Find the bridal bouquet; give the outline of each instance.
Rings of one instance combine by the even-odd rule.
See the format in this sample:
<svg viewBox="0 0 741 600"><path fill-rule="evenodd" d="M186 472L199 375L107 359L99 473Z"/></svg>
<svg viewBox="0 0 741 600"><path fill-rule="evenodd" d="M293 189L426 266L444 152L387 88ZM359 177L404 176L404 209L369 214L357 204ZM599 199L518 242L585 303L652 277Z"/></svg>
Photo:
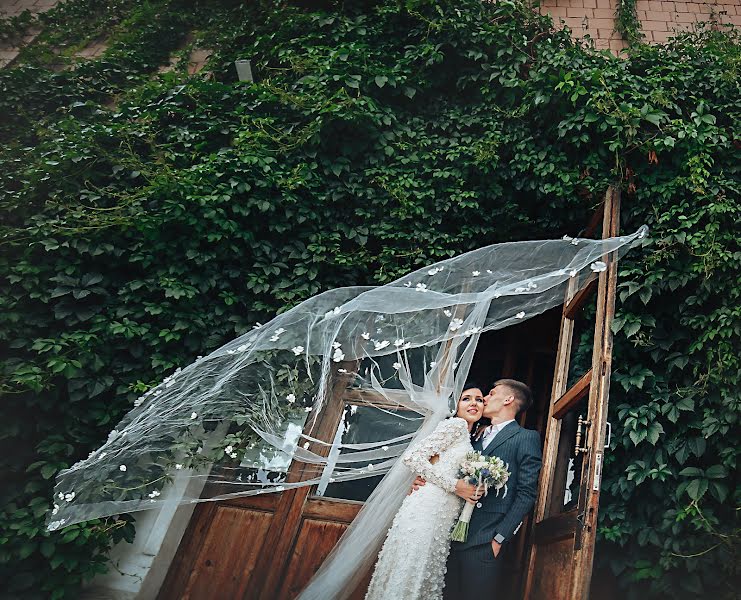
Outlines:
<svg viewBox="0 0 741 600"><path fill-rule="evenodd" d="M504 487L504 495L506 495L506 483L510 475L505 464L498 456L485 456L478 452L469 452L460 467L458 477L467 481L471 484L483 489L484 495L487 495L490 489L495 489L498 496L500 490ZM463 542L467 539L469 524L475 505L467 501L451 534L451 541Z"/></svg>

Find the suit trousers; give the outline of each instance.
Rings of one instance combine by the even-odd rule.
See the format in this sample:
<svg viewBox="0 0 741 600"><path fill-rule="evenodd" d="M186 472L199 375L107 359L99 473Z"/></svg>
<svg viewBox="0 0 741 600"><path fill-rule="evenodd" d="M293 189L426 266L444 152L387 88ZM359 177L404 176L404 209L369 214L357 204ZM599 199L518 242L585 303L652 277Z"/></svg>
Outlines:
<svg viewBox="0 0 741 600"><path fill-rule="evenodd" d="M499 555L495 557L490 543L456 550L457 543L453 542L447 563L447 569L443 596L444 600L475 600L496 599L503 569L503 557L506 545L501 548Z"/></svg>

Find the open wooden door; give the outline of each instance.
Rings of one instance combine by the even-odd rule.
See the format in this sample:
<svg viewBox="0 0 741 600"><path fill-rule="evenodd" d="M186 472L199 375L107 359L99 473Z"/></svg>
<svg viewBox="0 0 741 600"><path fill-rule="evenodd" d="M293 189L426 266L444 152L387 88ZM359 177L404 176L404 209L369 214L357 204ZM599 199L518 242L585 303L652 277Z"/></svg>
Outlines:
<svg viewBox="0 0 741 600"><path fill-rule="evenodd" d="M567 293L563 308L549 414L547 421L539 495L535 505L528 563L522 597L531 600L584 600L588 597L592 568L605 439L608 428L607 415L612 349L611 325L614 314L617 270L616 257L611 255L606 261L607 269L597 275L579 292L573 283ZM602 212L595 216L591 228L598 233L600 216L602 239L619 235L619 191L611 187L607 191Z"/></svg>

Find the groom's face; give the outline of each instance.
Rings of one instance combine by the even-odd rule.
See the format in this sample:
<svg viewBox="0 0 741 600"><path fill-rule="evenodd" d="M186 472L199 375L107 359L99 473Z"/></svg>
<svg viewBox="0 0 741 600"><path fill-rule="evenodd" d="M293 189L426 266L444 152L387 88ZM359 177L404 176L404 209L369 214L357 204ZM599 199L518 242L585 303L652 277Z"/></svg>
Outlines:
<svg viewBox="0 0 741 600"><path fill-rule="evenodd" d="M505 385L500 384L491 389L484 399L483 417L492 418L498 416L504 407L512 403L513 396L511 392Z"/></svg>

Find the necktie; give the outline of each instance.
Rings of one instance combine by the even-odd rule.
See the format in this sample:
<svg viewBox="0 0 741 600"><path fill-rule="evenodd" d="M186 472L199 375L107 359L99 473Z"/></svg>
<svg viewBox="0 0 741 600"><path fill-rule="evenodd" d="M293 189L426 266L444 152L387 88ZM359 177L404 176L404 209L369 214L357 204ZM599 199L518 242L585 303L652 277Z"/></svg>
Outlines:
<svg viewBox="0 0 741 600"><path fill-rule="evenodd" d="M493 440L496 436L498 432L498 429L497 425L491 424L487 429L484 436L483 441L482 439L484 448L488 446Z"/></svg>

